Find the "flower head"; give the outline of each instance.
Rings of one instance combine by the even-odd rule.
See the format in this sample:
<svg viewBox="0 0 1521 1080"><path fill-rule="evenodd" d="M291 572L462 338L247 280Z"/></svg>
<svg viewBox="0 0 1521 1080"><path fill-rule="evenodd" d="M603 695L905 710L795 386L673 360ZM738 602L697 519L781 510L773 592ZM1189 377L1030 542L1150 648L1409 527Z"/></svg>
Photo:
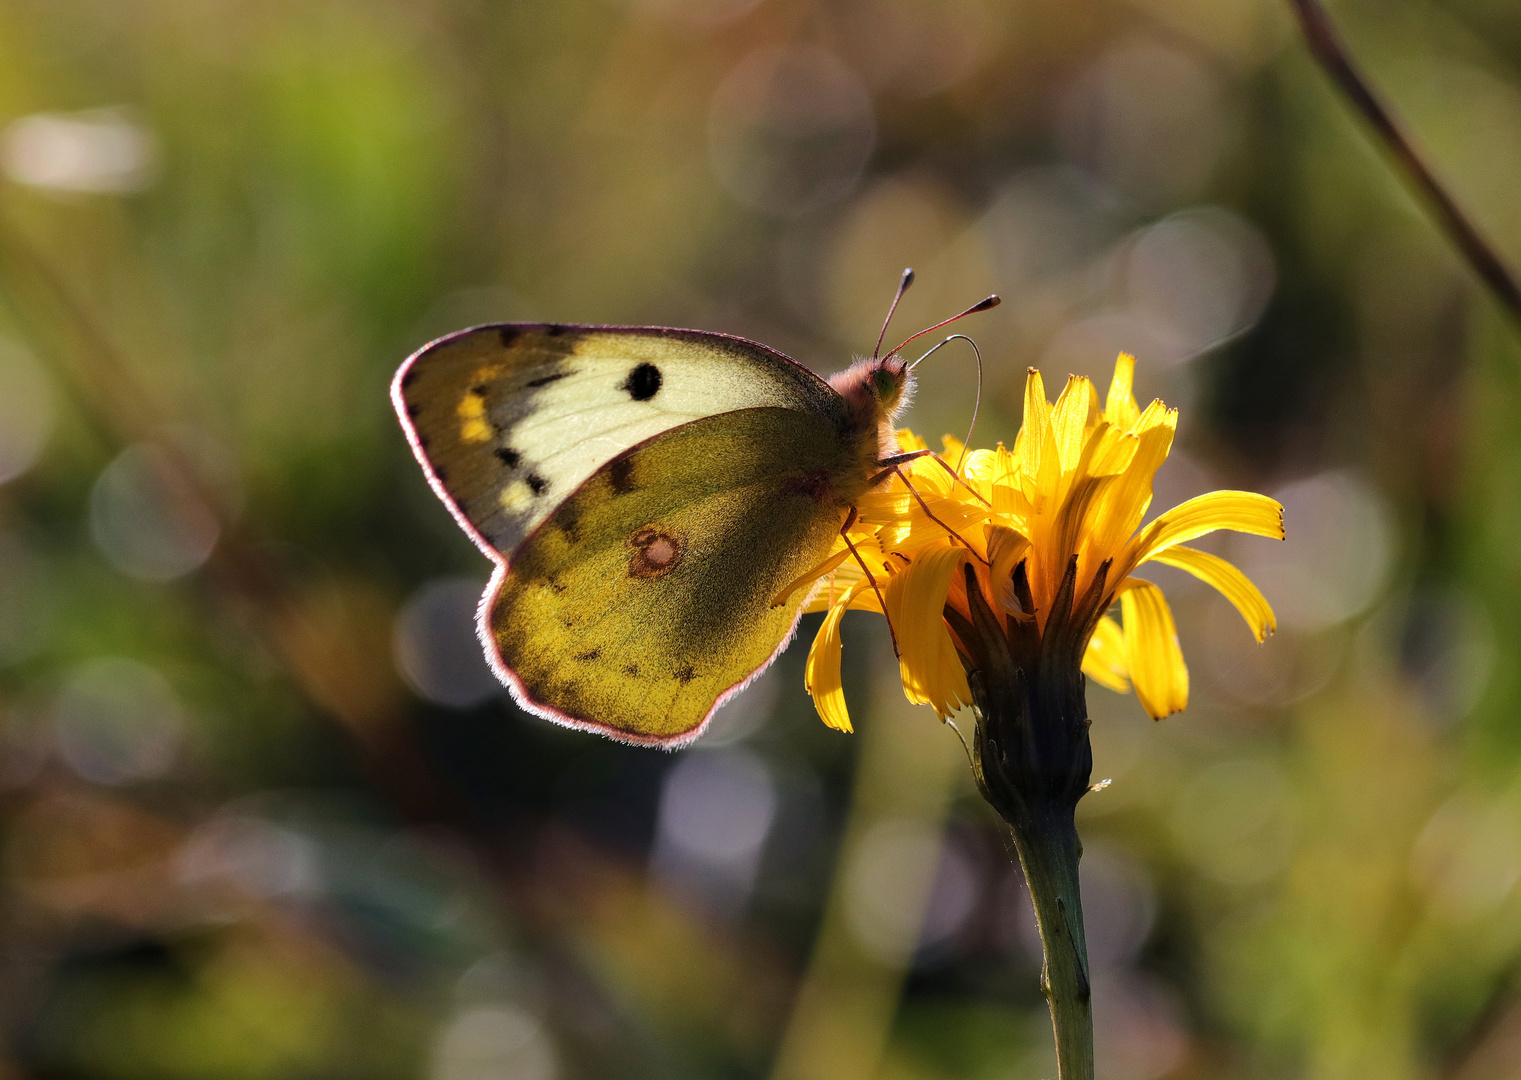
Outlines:
<svg viewBox="0 0 1521 1080"><path fill-rule="evenodd" d="M1275 629L1274 613L1258 589L1233 564L1185 543L1220 528L1283 539L1282 506L1252 492L1217 491L1189 500L1140 527L1152 498L1152 478L1170 450L1178 414L1157 400L1141 411L1131 392L1134 358L1122 353L1103 402L1088 378L1071 376L1054 405L1048 402L1039 371L1030 369L1024 396L1024 419L1014 447L968 451L948 437L943 458L927 453L905 464L890 483L862 497L858 519L826 560L788 588L806 588L823 579L808 609L828 612L807 658L807 686L826 725L851 730L840 678L841 618L851 608L884 612L894 633L904 691L914 703L929 704L944 718L974 700L967 674L991 662L985 644L991 634L1017 667L1048 673L1077 670L1121 693L1132 686L1146 712L1158 719L1187 707L1188 677L1168 603L1157 585L1131 575L1147 561L1178 567L1214 586L1236 607L1260 642ZM905 452L927 448L906 430L899 438ZM1108 614L1117 602L1121 622Z"/></svg>

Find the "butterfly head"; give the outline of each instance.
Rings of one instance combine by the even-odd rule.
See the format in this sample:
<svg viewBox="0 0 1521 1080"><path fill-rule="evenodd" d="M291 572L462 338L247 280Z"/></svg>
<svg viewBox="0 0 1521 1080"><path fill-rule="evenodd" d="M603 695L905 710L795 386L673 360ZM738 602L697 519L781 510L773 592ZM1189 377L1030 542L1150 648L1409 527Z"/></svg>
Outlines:
<svg viewBox="0 0 1521 1080"><path fill-rule="evenodd" d="M877 420L882 423L895 425L898 417L909 404L914 392L915 377L907 360L895 353L876 361L872 376L872 387L876 401Z"/></svg>
<svg viewBox="0 0 1521 1080"><path fill-rule="evenodd" d="M884 356L879 355L889 321L904 293L914 280L914 270L906 268L871 359L859 362L830 381L851 404L853 415L863 419L869 415L876 426L889 426L908 403L913 389L913 366L902 355L903 349L914 341L968 315L995 307L1001 302L997 295L991 295L959 313L911 336Z"/></svg>
<svg viewBox="0 0 1521 1080"><path fill-rule="evenodd" d="M913 365L903 357L903 349L914 341L967 315L997 306L1000 301L997 295L990 296L959 313L911 336L884 356L879 354L888 323L904 293L914 280L913 270L906 268L878 339L877 348L870 359L859 360L849 368L830 378L829 383L845 400L850 428L860 436L863 452L869 452L871 466L896 450L896 419L910 402L914 387Z"/></svg>
<svg viewBox="0 0 1521 1080"><path fill-rule="evenodd" d="M914 377L906 360L895 352L885 357L861 360L831 378L829 383L845 399L854 426L862 430L876 430L885 425L891 427L912 396Z"/></svg>
<svg viewBox="0 0 1521 1080"><path fill-rule="evenodd" d="M893 356L877 362L871 374L871 386L880 411L895 411L907 388L909 377L906 364L902 362L901 357Z"/></svg>

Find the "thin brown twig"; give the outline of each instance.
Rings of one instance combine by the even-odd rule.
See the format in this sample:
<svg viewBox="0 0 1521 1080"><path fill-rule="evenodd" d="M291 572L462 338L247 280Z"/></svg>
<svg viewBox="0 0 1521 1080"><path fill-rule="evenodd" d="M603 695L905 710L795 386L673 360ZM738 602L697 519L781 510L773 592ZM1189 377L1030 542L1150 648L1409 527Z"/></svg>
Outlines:
<svg viewBox="0 0 1521 1080"><path fill-rule="evenodd" d="M1521 286L1486 238L1470 220L1424 160L1399 121L1349 55L1344 42L1320 0L1289 0L1298 18L1310 52L1352 106L1361 114L1426 205L1438 224L1501 305L1521 325Z"/></svg>

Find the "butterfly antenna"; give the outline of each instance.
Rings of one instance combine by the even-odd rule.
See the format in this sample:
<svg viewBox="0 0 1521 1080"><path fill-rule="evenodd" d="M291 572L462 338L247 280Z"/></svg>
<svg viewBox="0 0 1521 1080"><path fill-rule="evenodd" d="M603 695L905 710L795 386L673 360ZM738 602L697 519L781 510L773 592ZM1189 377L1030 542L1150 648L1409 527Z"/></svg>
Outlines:
<svg viewBox="0 0 1521 1080"><path fill-rule="evenodd" d="M966 335L958 333L950 336L934 346L919 358L909 365L910 371L941 348L957 339L966 340L972 348L976 357L977 367L977 388L973 414L966 439L955 471L959 474L972 440L979 412L983 386L983 364L978 346L974 340Z"/></svg>
<svg viewBox="0 0 1521 1080"><path fill-rule="evenodd" d="M968 315L990 309L997 306L1001 303L1001 299L998 295L994 294L952 317L914 334L890 351L889 355L897 353L912 342L925 335L939 329Z"/></svg>
<svg viewBox="0 0 1521 1080"><path fill-rule="evenodd" d="M903 295L912 284L915 277L913 268L904 268L898 288L883 324L872 357L873 361L879 356L882 342L891 319Z"/></svg>

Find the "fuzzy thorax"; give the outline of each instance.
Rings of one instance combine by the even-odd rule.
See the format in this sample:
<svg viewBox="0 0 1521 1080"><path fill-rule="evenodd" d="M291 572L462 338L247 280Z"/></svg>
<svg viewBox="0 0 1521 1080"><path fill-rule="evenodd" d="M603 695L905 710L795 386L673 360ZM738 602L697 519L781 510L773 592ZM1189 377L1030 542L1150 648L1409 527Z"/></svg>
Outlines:
<svg viewBox="0 0 1521 1080"><path fill-rule="evenodd" d="M860 438L861 467L864 474L871 475L877 471L876 462L897 452L896 420L911 400L915 380L907 361L895 353L885 357L857 360L851 367L832 376L828 382L845 400L848 413L848 430Z"/></svg>

